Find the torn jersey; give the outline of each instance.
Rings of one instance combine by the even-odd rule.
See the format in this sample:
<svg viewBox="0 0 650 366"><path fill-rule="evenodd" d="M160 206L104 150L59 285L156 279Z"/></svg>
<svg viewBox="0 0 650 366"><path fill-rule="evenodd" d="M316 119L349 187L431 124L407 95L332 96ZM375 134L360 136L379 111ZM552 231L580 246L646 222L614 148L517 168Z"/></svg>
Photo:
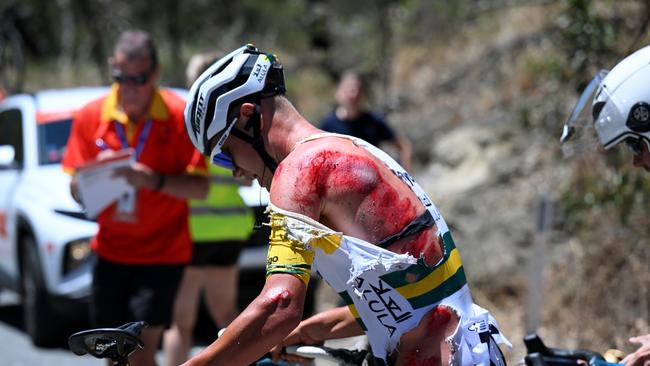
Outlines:
<svg viewBox="0 0 650 366"><path fill-rule="evenodd" d="M321 134L310 137L306 141L331 135L352 140L358 146L363 147L378 158L416 194L436 225L443 244L443 257L434 266L427 266L422 258L416 258L407 253L400 254L389 251L375 244L337 232L306 216L281 209L271 203L269 205L271 231L269 251L267 258L267 275L275 273L287 273L297 276L307 284L311 272L317 272L346 302L350 310L366 333L374 356L385 363L389 354L396 349L402 335L417 326L422 318L437 305L447 305L460 316L458 329L448 340L453 350L452 363L459 365L475 364L479 365L504 364L503 357L495 342L510 344L500 334L495 320L486 310L473 303L466 281L460 256L445 222L435 206L424 191L404 169L384 152L362 140L345 135ZM422 215L402 231L405 236L432 226Z"/></svg>

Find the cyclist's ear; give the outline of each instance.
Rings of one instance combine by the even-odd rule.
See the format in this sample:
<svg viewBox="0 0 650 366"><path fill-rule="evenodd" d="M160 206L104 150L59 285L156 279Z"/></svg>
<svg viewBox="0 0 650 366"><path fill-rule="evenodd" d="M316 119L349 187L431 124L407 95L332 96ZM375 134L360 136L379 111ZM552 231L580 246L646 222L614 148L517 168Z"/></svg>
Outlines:
<svg viewBox="0 0 650 366"><path fill-rule="evenodd" d="M250 118L256 111L256 106L255 104L246 102L247 103L243 103L240 107L240 117Z"/></svg>
<svg viewBox="0 0 650 366"><path fill-rule="evenodd" d="M237 106L231 108L231 112L229 112L230 117L229 120L233 119L237 116L237 122L240 129L250 132L255 125L257 129L262 129L261 113L261 109L260 105L254 103L248 102L244 102ZM259 131L255 133L259 133Z"/></svg>
<svg viewBox="0 0 650 366"><path fill-rule="evenodd" d="M257 105L249 102L246 102L241 104L239 108L239 114L238 119L244 123L243 128L246 131L250 131L251 127L253 126L255 115L258 111Z"/></svg>

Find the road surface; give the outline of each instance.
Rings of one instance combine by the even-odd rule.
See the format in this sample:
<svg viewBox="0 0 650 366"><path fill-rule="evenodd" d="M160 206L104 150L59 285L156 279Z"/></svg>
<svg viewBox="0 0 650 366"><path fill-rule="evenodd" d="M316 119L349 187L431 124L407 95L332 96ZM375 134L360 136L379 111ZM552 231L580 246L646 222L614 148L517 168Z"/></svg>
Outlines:
<svg viewBox="0 0 650 366"><path fill-rule="evenodd" d="M81 357L72 354L69 350L62 348L43 349L35 347L24 331L22 325L22 310L19 304L17 295L8 291L1 291L0 296L0 354L1 359L0 363L5 366L50 366L54 365L59 366L105 365L102 361L97 360L89 356Z"/></svg>

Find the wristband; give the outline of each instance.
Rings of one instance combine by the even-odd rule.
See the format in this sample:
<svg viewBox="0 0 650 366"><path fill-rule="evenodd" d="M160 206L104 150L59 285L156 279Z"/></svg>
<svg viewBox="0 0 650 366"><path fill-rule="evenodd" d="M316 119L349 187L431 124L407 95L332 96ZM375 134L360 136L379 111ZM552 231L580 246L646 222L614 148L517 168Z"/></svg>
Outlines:
<svg viewBox="0 0 650 366"><path fill-rule="evenodd" d="M157 191L161 191L165 184L166 180L166 175L162 174L159 174L158 177L159 177L155 187L154 190Z"/></svg>

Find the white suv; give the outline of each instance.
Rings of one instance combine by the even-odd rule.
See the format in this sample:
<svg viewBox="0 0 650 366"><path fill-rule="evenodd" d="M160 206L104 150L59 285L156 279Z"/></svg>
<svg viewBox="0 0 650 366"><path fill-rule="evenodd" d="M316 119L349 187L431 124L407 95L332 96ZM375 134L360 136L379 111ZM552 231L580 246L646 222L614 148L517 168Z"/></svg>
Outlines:
<svg viewBox="0 0 650 366"><path fill-rule="evenodd" d="M62 171L60 163L71 125L72 114L86 103L106 93L109 89L97 87L41 91L32 95L23 94L8 97L0 102L0 285L19 292L22 296L25 329L36 345L51 345L60 339L61 332L75 320L60 315L75 314L76 306L83 305L88 298L91 283L90 264L92 256L89 244L90 238L97 232L97 224L86 219L81 208L72 198L69 192L70 177Z"/></svg>

